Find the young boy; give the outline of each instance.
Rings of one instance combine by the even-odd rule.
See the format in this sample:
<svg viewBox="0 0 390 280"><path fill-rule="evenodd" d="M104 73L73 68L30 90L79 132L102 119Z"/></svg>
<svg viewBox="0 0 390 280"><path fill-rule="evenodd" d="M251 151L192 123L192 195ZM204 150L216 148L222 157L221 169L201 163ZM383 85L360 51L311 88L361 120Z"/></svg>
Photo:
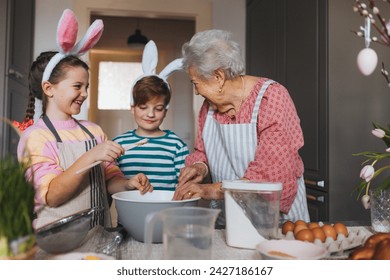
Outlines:
<svg viewBox="0 0 390 280"><path fill-rule="evenodd" d="M189 153L186 143L182 140L173 132L169 130L161 130L160 127L166 115L171 96L171 91L166 79L169 74L181 68L181 60L175 60L167 66L170 70L161 72L160 75L153 74L156 66L145 62L150 62L154 56L155 65L157 62L157 48L152 40L145 47L143 58L143 68L145 73L134 83L131 99L131 111L134 117L138 127L114 138L113 140L121 145L132 144L144 139L149 141L145 144L126 151L117 161L120 168L126 177L131 177L141 172L147 176L154 190L166 190L173 191L175 190L181 168L185 166L184 160Z"/></svg>

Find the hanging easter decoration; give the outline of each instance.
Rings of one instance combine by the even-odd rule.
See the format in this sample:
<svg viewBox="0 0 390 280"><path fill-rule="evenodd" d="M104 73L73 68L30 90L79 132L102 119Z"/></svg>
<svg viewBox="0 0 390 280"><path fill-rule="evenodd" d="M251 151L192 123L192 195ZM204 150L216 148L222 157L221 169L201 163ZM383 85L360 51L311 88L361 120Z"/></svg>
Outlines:
<svg viewBox="0 0 390 280"><path fill-rule="evenodd" d="M372 74L376 67L378 61L378 57L376 53L373 49L369 48L369 45L371 41L370 34L371 21L369 17L365 17L365 27L361 29L364 31L365 43L365 48L360 51L357 57L357 65L362 74L368 76Z"/></svg>

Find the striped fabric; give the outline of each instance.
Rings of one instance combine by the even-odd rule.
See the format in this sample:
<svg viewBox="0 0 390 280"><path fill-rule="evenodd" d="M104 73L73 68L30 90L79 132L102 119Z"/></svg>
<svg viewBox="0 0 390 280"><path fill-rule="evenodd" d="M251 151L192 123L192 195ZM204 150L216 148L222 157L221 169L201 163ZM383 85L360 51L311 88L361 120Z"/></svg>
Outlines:
<svg viewBox="0 0 390 280"><path fill-rule="evenodd" d="M288 220L290 220L294 222L298 220L303 220L307 222L310 222L310 218L308 210L307 202L306 197L306 189L303 176L298 179L298 186L296 198L293 203L288 214L281 213L281 219Z"/></svg>
<svg viewBox="0 0 390 280"><path fill-rule="evenodd" d="M186 143L179 138L175 133L169 130L163 130L166 134L160 137L140 137L135 133L134 129L112 139L116 142L122 145L135 143L145 138L147 138L149 142L144 145L126 151L125 154L118 158L118 164L122 172L129 178L139 173L144 173L148 178L155 190L165 190L174 191L177 183L181 168L185 167L185 159L189 152Z"/></svg>
<svg viewBox="0 0 390 280"><path fill-rule="evenodd" d="M273 81L269 79L261 88L256 100L255 106L252 113L251 123L233 124L221 124L213 118L214 111L210 107L203 131L204 143L213 182L219 182L226 180L238 179L243 177L250 161L254 159L257 143L257 136L256 132L257 122L257 116L261 101L265 91ZM225 217L223 201L212 200L210 204L210 208L221 208L221 212L217 220L217 224L225 224Z"/></svg>

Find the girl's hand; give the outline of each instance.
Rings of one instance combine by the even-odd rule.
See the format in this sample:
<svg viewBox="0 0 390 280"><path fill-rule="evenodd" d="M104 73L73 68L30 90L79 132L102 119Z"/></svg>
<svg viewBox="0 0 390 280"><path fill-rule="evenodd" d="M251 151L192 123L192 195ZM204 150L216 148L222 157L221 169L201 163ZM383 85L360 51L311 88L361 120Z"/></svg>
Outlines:
<svg viewBox="0 0 390 280"><path fill-rule="evenodd" d="M113 162L125 152L122 146L119 144L115 142L111 141L106 141L106 142L99 144L93 148L89 151L93 157L93 161L102 161Z"/></svg>
<svg viewBox="0 0 390 280"><path fill-rule="evenodd" d="M137 174L128 180L128 183L127 188L131 190L136 189L138 189L139 190L141 194L145 194L147 192L152 192L153 190L153 186L151 185L147 176L142 173L139 173Z"/></svg>

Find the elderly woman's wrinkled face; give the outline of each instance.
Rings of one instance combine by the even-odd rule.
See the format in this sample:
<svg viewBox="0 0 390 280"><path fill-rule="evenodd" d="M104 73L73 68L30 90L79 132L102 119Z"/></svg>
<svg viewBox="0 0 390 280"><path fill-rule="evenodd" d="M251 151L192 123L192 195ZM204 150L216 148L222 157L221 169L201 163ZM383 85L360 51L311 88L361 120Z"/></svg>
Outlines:
<svg viewBox="0 0 390 280"><path fill-rule="evenodd" d="M221 102L221 97L222 97L219 91L220 86L216 77L211 77L213 78L207 79L200 77L196 70L192 67L190 67L188 71L191 82L194 86L195 92L195 94L200 95L203 97L212 105L213 109L216 109L217 105Z"/></svg>

